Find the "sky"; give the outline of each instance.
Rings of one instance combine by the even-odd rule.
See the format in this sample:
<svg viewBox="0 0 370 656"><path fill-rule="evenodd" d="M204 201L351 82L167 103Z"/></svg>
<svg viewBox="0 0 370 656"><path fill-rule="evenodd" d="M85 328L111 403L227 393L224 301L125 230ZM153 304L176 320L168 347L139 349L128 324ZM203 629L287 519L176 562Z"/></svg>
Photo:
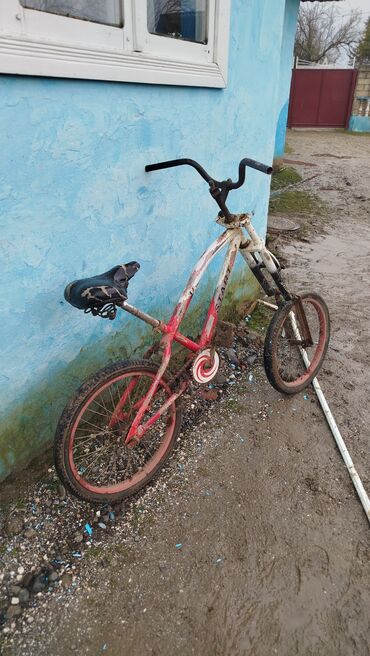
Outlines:
<svg viewBox="0 0 370 656"><path fill-rule="evenodd" d="M370 0L344 0L341 2L336 3L339 11L343 14L347 14L353 9L357 9L363 12L363 17L365 21L370 14Z"/></svg>
<svg viewBox="0 0 370 656"><path fill-rule="evenodd" d="M334 3L337 5L338 9L343 17L344 18L349 14L352 9L358 10L362 12L362 17L365 25L366 18L370 17L370 0L344 0L341 2ZM343 53L340 58L339 63L344 65L344 64L348 63L348 59L347 55Z"/></svg>
<svg viewBox="0 0 370 656"><path fill-rule="evenodd" d="M343 18L343 19L349 15L352 9L359 10L362 14L364 25L367 18L370 17L370 0L343 0L339 2L332 3L334 4L338 12ZM338 64L343 65L348 65L348 59L347 55L343 53L338 61Z"/></svg>

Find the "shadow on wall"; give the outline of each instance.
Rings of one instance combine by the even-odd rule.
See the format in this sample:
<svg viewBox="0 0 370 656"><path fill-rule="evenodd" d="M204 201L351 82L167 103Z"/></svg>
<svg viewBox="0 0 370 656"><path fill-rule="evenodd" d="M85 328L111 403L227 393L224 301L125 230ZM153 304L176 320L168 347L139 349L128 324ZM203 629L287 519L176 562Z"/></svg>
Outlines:
<svg viewBox="0 0 370 656"><path fill-rule="evenodd" d="M286 138L286 134L288 117L289 106L289 102L287 101L281 110L279 115L276 132L275 152L274 155L275 158L280 158L284 156Z"/></svg>

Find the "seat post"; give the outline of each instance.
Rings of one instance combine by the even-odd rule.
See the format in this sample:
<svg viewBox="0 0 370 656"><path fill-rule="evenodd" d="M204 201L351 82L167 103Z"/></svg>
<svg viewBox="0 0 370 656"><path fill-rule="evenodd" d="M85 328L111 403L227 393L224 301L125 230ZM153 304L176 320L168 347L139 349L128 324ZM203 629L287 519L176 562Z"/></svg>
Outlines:
<svg viewBox="0 0 370 656"><path fill-rule="evenodd" d="M154 318L150 315L142 311L130 304L125 300L120 307L134 316L142 320L150 325L154 328L160 328L163 323L159 320Z"/></svg>

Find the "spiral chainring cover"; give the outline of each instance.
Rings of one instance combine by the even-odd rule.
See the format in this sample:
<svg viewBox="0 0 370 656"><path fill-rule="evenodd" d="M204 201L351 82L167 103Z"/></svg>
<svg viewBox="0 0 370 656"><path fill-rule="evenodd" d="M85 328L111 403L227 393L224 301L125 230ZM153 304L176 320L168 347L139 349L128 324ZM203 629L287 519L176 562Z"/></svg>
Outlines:
<svg viewBox="0 0 370 656"><path fill-rule="evenodd" d="M207 383L212 380L217 373L219 367L220 361L218 353L215 351L211 352L211 349L206 349L199 353L195 359L193 365L192 369L193 377L195 381L202 384Z"/></svg>

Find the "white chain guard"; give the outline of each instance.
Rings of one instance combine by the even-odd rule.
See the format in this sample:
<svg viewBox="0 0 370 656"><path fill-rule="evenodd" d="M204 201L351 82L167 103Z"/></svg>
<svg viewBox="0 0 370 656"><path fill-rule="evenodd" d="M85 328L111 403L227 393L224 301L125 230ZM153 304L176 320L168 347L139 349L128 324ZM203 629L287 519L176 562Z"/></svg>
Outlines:
<svg viewBox="0 0 370 656"><path fill-rule="evenodd" d="M193 364L192 371L193 377L195 381L202 384L207 383L212 380L217 373L219 367L220 361L218 353L215 351L213 355L213 364L211 367L212 358L211 349L206 349L199 353L195 359Z"/></svg>

